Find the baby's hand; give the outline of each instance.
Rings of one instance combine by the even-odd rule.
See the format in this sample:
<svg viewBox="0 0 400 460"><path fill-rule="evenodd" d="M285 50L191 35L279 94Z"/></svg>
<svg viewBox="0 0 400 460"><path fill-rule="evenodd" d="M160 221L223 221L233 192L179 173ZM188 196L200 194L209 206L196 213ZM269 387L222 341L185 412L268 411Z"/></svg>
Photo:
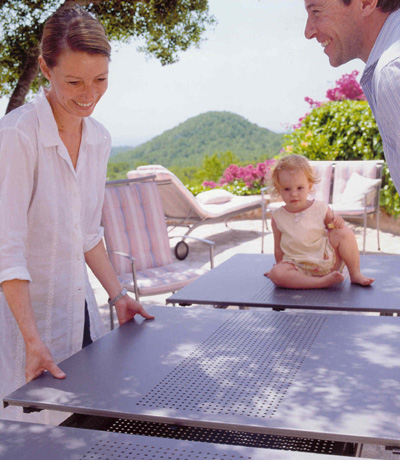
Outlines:
<svg viewBox="0 0 400 460"><path fill-rule="evenodd" d="M327 225L328 228L331 229L337 228L339 229L344 227L345 225L344 219L339 216L334 216L332 222Z"/></svg>

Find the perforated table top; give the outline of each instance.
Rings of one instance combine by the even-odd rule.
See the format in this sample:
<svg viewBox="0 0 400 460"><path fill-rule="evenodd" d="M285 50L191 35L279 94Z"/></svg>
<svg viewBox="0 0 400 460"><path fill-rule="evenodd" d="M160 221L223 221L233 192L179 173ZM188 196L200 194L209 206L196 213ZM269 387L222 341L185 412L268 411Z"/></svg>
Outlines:
<svg viewBox="0 0 400 460"><path fill-rule="evenodd" d="M195 442L156 438L73 428L48 426L26 423L0 421L0 459L5 460L111 460L115 459L156 460L298 460L322 460L327 458L325 454L305 453L282 451ZM344 457L329 456L329 460L343 460Z"/></svg>
<svg viewBox="0 0 400 460"><path fill-rule="evenodd" d="M221 310L202 308L154 307L149 310L157 316L153 321L138 320L127 323L63 362L61 366L68 376L64 381L45 375L25 385L5 398L5 403L33 408L50 409L86 414L212 428L350 442L369 442L375 444L400 445L400 321L397 317L377 316Z"/></svg>
<svg viewBox="0 0 400 460"><path fill-rule="evenodd" d="M169 297L166 303L197 304L207 304L261 307L345 311L378 312L391 314L400 312L400 255L361 255L361 266L363 273L375 278L375 282L371 286L367 287L351 284L348 275L343 282L330 288L305 290L285 289L276 287L268 278L262 275L275 263L274 256L269 254L237 254Z"/></svg>

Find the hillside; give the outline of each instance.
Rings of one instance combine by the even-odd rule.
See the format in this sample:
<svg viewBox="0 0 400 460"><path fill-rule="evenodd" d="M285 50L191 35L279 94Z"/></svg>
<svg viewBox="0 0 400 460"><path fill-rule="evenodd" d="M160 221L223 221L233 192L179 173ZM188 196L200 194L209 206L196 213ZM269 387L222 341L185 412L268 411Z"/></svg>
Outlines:
<svg viewBox="0 0 400 460"><path fill-rule="evenodd" d="M141 164L161 164L167 167L176 166L181 167L198 166L202 164L205 155L211 155L217 152L231 151L241 160L251 162L274 156L279 152L282 142L282 134L278 134L251 123L241 116L228 112L208 112L189 119L172 129L137 147L114 154L110 159L110 163L127 162L132 169Z"/></svg>

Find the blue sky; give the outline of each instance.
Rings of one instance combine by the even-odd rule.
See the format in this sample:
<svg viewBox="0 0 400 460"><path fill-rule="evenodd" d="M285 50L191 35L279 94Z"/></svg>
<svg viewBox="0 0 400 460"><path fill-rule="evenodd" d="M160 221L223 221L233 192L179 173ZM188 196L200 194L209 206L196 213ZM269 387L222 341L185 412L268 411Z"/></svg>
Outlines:
<svg viewBox="0 0 400 460"><path fill-rule="evenodd" d="M295 123L308 109L308 105L303 99L308 96L319 101L325 99L326 90L342 75L356 69L362 71L364 64L359 59L337 69L331 68L321 46L315 41L305 40L304 33L306 14L303 0L209 0L211 13L217 18L218 24L206 33L205 40L198 49L194 48L182 54L179 62L173 65L162 67L156 59L148 59L136 51L137 43L133 42L127 45L114 45L110 73L110 82L108 91L96 108L93 116L104 124L111 133L114 145L137 145L183 122L189 118L208 111L230 111L243 116L251 122L277 132L283 132L288 124ZM5 105L6 100L0 100L0 111Z"/></svg>

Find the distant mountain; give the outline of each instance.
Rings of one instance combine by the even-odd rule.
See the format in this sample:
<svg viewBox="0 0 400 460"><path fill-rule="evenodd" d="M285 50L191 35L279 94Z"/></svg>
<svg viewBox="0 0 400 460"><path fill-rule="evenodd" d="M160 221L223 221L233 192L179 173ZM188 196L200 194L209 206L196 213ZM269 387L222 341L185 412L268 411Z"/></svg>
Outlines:
<svg viewBox="0 0 400 460"><path fill-rule="evenodd" d="M112 147L111 150L110 156L113 156L126 151L131 150L134 148L131 146L115 146L117 147Z"/></svg>
<svg viewBox="0 0 400 460"><path fill-rule="evenodd" d="M181 167L198 166L202 165L205 154L212 155L217 152L231 151L241 160L250 162L268 158L277 154L281 148L283 135L258 126L238 115L228 112L208 112L191 118L172 129L135 148L128 149L124 147L113 154L109 161L113 163L126 162L132 169L141 164L161 164L166 167L177 166Z"/></svg>

